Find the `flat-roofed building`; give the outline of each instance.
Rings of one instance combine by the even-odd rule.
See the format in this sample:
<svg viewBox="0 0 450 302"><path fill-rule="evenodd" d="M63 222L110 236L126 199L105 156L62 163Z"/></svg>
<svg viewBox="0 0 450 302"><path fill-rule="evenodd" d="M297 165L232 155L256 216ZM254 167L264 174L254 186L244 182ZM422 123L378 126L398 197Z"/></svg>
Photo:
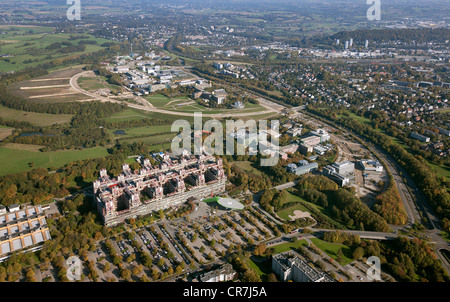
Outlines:
<svg viewBox="0 0 450 302"><path fill-rule="evenodd" d="M299 255L292 252L286 252L272 256L272 269L276 274L280 276L280 280L285 282L291 280L295 282L333 282L333 279L325 273L319 271L311 265L304 259Z"/></svg>
<svg viewBox="0 0 450 302"><path fill-rule="evenodd" d="M222 265L217 269L213 270L200 275L197 279L201 282L224 282L232 280L236 274L236 271L234 271L231 264L227 263Z"/></svg>
<svg viewBox="0 0 450 302"><path fill-rule="evenodd" d="M328 177L329 178L334 181L339 185L342 187L349 185L350 181L350 179L349 178L337 173L331 173L327 175Z"/></svg>
<svg viewBox="0 0 450 302"><path fill-rule="evenodd" d="M437 127L437 130L438 128L440 134L447 136L450 136L450 130L445 129L441 127Z"/></svg>
<svg viewBox="0 0 450 302"><path fill-rule="evenodd" d="M322 129L318 129L311 132L310 133L316 136L320 137L320 143L323 143L329 140L330 138L330 136L328 132Z"/></svg>
<svg viewBox="0 0 450 302"><path fill-rule="evenodd" d="M38 249L43 242L51 238L44 213L41 206L32 206L17 210L13 212L7 212L1 215L0 216L0 256L2 260L7 258L9 253L23 250L34 249Z"/></svg>
<svg viewBox="0 0 450 302"><path fill-rule="evenodd" d="M313 135L311 135L300 139L301 143L305 145L313 147L319 144L320 144L321 138L319 136Z"/></svg>
<svg viewBox="0 0 450 302"><path fill-rule="evenodd" d="M354 163L353 163L349 161L345 161L343 162L337 163L333 163L332 166L336 171L336 173L344 175L346 175L354 173L355 166Z"/></svg>
<svg viewBox="0 0 450 302"><path fill-rule="evenodd" d="M327 151L327 149L319 145L320 146L315 146L313 149L316 154L321 155L325 154Z"/></svg>
<svg viewBox="0 0 450 302"><path fill-rule="evenodd" d="M370 159L363 159L358 162L361 167L364 171L372 171L381 172L383 171L383 167L379 161L378 160Z"/></svg>
<svg viewBox="0 0 450 302"><path fill-rule="evenodd" d="M303 163L299 163L299 165L291 164L288 167L288 171L297 175L303 175L311 172L318 169L318 164L317 162L309 163L306 160L305 162L307 163L301 162Z"/></svg>
<svg viewBox="0 0 450 302"><path fill-rule="evenodd" d="M192 197L200 198L224 192L227 179L223 167L222 159L213 156L203 151L202 155L174 154L159 153L156 158L157 164L151 165L150 161L144 160L139 170L132 171L128 164L124 164L122 168L123 172L115 178L110 178L105 169L100 170L100 177L93 184L94 199L96 203L98 213L106 226L111 226L122 222L126 219L148 214L152 212L177 206L182 204Z"/></svg>
<svg viewBox="0 0 450 302"><path fill-rule="evenodd" d="M417 133L411 132L410 135L410 137L418 140L422 142L429 142L430 140L430 138L428 137Z"/></svg>
<svg viewBox="0 0 450 302"><path fill-rule="evenodd" d="M286 133L291 137L293 137L301 135L302 131L302 128L297 127L289 129Z"/></svg>
<svg viewBox="0 0 450 302"><path fill-rule="evenodd" d="M305 155L309 152L310 153L312 153L314 149L314 148L315 147L304 144L300 144L298 150L299 148L299 152Z"/></svg>

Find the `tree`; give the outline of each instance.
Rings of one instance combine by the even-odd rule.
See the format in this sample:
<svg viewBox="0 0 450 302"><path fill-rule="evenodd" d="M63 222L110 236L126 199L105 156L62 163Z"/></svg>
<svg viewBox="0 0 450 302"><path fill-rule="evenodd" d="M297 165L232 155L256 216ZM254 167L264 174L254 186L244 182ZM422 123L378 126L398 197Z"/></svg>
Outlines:
<svg viewBox="0 0 450 302"><path fill-rule="evenodd" d="M361 247L357 247L353 252L353 259L358 260L356 259L361 259L364 255L364 249Z"/></svg>
<svg viewBox="0 0 450 302"><path fill-rule="evenodd" d="M268 274L267 278L267 282L278 282L278 280L275 274L273 273L269 273L271 274Z"/></svg>

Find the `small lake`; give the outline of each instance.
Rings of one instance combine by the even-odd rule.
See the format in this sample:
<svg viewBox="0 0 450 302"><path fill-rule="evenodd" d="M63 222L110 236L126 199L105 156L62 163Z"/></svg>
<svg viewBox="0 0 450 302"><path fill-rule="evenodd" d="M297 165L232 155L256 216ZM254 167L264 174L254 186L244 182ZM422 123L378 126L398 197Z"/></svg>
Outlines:
<svg viewBox="0 0 450 302"><path fill-rule="evenodd" d="M113 132L113 134L118 135L126 135L126 134L125 130L117 130Z"/></svg>
<svg viewBox="0 0 450 302"><path fill-rule="evenodd" d="M37 135L38 136L45 136L52 137L55 135L53 134L45 134L41 132L24 132L26 133L22 133L18 136L22 137L31 136Z"/></svg>

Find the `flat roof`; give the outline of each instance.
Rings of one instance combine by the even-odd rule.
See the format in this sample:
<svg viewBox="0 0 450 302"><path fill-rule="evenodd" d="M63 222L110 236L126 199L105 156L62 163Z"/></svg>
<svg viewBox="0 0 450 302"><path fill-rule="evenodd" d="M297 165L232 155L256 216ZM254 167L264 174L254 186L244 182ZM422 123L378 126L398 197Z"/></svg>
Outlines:
<svg viewBox="0 0 450 302"><path fill-rule="evenodd" d="M244 205L243 205L238 201L236 199L226 198L219 198L219 199L217 202L222 206L226 208L237 209L244 209Z"/></svg>

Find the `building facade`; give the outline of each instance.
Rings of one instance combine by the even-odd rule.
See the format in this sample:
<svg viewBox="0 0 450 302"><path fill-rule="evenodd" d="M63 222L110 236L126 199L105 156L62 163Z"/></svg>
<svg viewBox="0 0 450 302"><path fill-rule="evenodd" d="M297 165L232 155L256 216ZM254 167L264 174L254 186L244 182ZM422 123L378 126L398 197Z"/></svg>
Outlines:
<svg viewBox="0 0 450 302"><path fill-rule="evenodd" d="M98 212L106 226L110 226L123 222L124 220L182 204L190 198L201 198L225 192L226 177L223 168L223 161L205 153L197 156L184 155L178 156L163 154L158 154L158 165L152 166L148 159L142 159L140 171L132 171L127 164L123 164L123 171L117 178L111 179L105 170L100 170L100 179L93 182L94 197Z"/></svg>
<svg viewBox="0 0 450 302"><path fill-rule="evenodd" d="M333 279L323 272L320 272L303 259L298 255L291 252L276 254L272 258L272 270L279 276L281 281L287 281L291 280L295 282L333 282Z"/></svg>

